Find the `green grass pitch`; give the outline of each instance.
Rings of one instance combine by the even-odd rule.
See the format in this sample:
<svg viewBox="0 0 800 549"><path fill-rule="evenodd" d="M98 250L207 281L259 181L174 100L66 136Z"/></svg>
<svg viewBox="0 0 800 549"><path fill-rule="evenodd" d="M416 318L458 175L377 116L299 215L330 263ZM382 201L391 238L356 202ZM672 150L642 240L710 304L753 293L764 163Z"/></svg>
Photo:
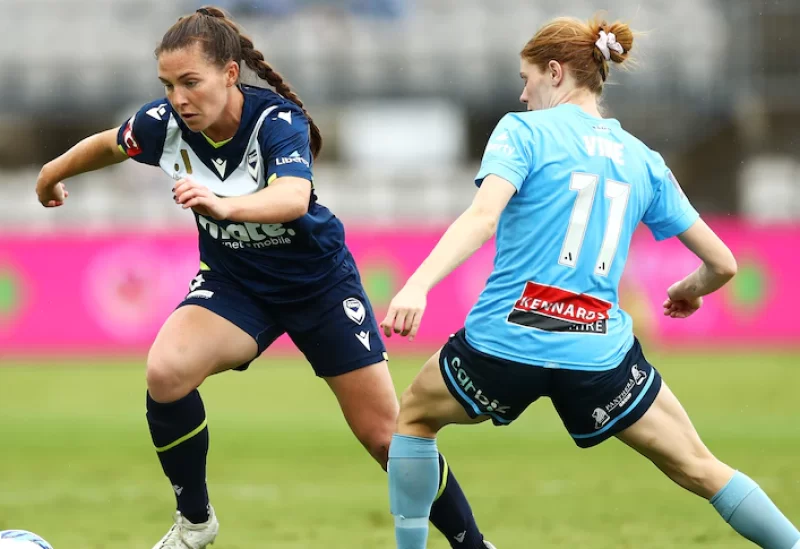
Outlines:
<svg viewBox="0 0 800 549"><path fill-rule="evenodd" d="M70 363L0 364L0 529L20 528L36 531L59 549L149 549L168 529L175 500L151 447L144 414L144 379L142 363L98 362L87 365ZM300 359L266 357L245 373L229 373L208 380L202 389L209 417L211 444L209 471L210 493L221 522L218 549L242 549L254 547L359 549L394 547L392 521L388 509L385 475L350 434L327 387ZM650 464L614 439L592 450L578 450L565 433L548 400L537 403L512 427L450 427L441 436L440 445L470 499L483 531L500 549L625 548L745 548L753 546L739 539L706 502L675 487ZM650 357L691 415L704 440L720 458L754 477L796 524L800 522L800 414L797 403L800 377L797 354L698 354L671 356ZM405 357L393 360L392 369L399 391L408 384L422 360ZM449 545L432 531L430 548L445 549Z"/></svg>

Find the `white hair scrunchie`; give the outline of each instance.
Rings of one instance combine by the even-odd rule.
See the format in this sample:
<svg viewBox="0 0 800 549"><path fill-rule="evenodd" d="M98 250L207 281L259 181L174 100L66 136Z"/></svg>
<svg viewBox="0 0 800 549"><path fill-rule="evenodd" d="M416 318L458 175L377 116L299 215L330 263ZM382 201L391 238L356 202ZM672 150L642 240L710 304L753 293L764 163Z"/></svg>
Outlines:
<svg viewBox="0 0 800 549"><path fill-rule="evenodd" d="M607 33L601 29L599 38L595 43L595 45L602 53L606 61L611 60L611 50L615 51L621 55L624 54L624 49L622 45L617 42L615 34L611 32Z"/></svg>

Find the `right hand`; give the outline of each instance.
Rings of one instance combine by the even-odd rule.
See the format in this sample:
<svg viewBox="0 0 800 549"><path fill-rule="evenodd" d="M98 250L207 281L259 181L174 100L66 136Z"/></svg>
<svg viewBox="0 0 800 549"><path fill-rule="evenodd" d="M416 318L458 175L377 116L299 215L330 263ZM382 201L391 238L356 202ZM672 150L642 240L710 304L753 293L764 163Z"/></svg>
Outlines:
<svg viewBox="0 0 800 549"><path fill-rule="evenodd" d="M386 338L391 337L392 333L398 333L402 336L408 336L410 341L413 341L419 328L427 303L425 290L413 284L406 284L392 300L385 318L380 324Z"/></svg>
<svg viewBox="0 0 800 549"><path fill-rule="evenodd" d="M46 184L40 179L37 183L36 190L39 202L45 207L49 208L56 207L63 205L69 194L62 182L59 182L54 185Z"/></svg>
<svg viewBox="0 0 800 549"><path fill-rule="evenodd" d="M673 318L686 318L690 316L702 306L703 302L703 298L698 296L694 296L684 288L683 281L680 281L669 287L667 291L668 297L663 303L664 315Z"/></svg>

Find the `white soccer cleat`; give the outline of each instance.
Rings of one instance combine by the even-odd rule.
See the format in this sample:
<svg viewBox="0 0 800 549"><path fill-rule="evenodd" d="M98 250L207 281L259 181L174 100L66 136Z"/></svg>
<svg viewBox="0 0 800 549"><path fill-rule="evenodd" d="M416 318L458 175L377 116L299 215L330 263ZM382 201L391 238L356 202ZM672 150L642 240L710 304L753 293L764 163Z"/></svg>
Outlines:
<svg viewBox="0 0 800 549"><path fill-rule="evenodd" d="M496 549L496 547L488 541L484 540L484 544L486 547L486 549Z"/></svg>
<svg viewBox="0 0 800 549"><path fill-rule="evenodd" d="M188 521L180 512L176 512L174 516L175 523L166 534L152 549L203 549L214 543L216 537L219 529L219 524L212 506L209 505L209 518L205 523L194 524Z"/></svg>

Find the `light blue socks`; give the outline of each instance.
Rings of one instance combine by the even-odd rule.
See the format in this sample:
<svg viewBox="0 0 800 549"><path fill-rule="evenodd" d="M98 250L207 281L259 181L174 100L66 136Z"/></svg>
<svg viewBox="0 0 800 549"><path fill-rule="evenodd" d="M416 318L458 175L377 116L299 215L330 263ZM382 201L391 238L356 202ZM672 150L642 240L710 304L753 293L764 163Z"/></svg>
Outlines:
<svg viewBox="0 0 800 549"><path fill-rule="evenodd" d="M720 515L736 532L764 549L800 549L800 533L774 504L756 482L737 471L731 479L710 501Z"/></svg>
<svg viewBox="0 0 800 549"><path fill-rule="evenodd" d="M439 487L439 458L435 439L429 439L395 434L390 445L388 468L390 507L395 519L395 532L398 549L425 549L429 530L429 515Z"/></svg>
<svg viewBox="0 0 800 549"><path fill-rule="evenodd" d="M430 511L438 490L439 478L438 452L435 440L394 434L390 448L388 470L391 513L395 516L395 530L398 549L425 549L429 530L428 524ZM800 549L800 533L789 521L755 482L742 473L736 472L731 479L710 501L719 514L736 532L764 549Z"/></svg>

